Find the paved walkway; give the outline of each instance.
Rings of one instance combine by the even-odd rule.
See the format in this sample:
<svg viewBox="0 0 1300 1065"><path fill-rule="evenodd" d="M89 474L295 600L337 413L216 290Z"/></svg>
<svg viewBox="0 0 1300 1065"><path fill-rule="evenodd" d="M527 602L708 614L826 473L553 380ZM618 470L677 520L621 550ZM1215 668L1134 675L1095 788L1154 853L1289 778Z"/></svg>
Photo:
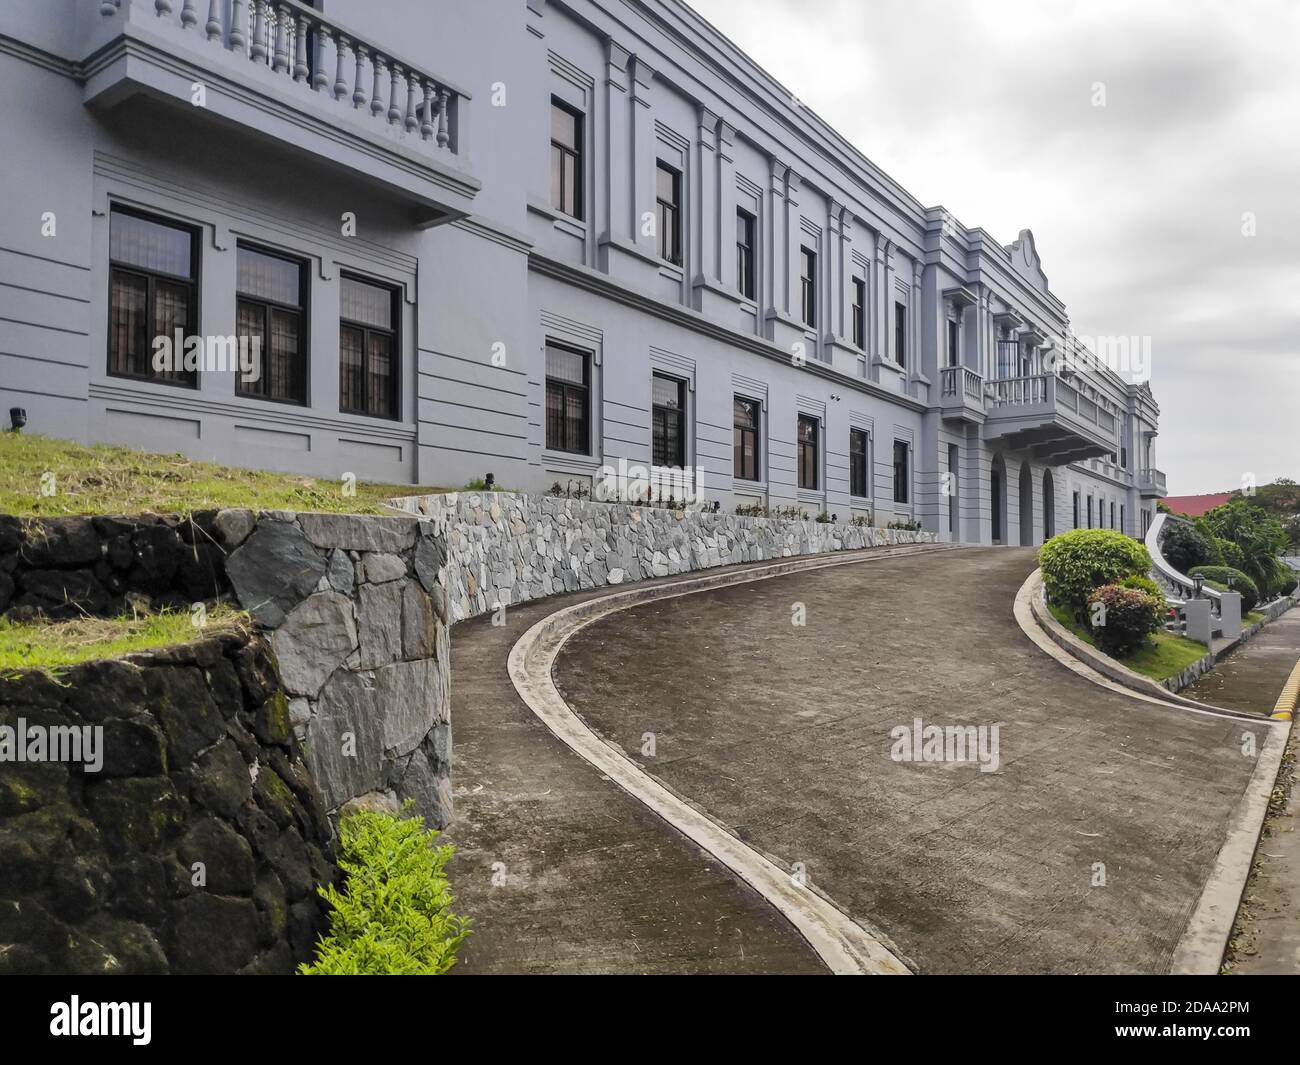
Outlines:
<svg viewBox="0 0 1300 1065"><path fill-rule="evenodd" d="M1292 785L1288 801L1268 821L1256 857L1256 864L1234 935L1235 955L1231 970L1242 975L1300 974L1300 795ZM1300 656L1300 609L1293 609L1270 624L1183 693L1192 698L1267 716L1274 708L1278 695ZM1283 768L1282 777L1294 776L1294 763Z"/></svg>
<svg viewBox="0 0 1300 1065"><path fill-rule="evenodd" d="M1020 631L1011 613L1014 594L1035 563L1029 550L969 549L798 574L649 604L613 615L572 636L555 668L557 684L584 720L759 849L806 868L809 878L852 913L880 928L924 972L1151 972L1164 970L1205 882L1254 763L1241 753L1242 733L1253 732L1262 747L1264 727L1147 704L1098 688L1041 653ZM999 769L982 774L973 764L893 761L891 729L910 729L916 717L940 726L1000 724ZM567 812L568 827L582 836L597 815L633 853L666 844L628 827L618 798L584 782L588 807ZM498 758L473 740L460 749L457 782L501 771ZM571 770L549 755L535 787L560 788ZM523 810L498 802L496 836L512 836ZM456 629L455 685L463 685L466 631ZM607 965L611 944L596 920L594 952ZM532 877L552 875L549 844L532 864ZM504 753L523 759L550 737L539 736ZM649 907L664 883L630 886ZM645 732L656 736L656 757L638 755ZM502 638L482 667L497 670ZM677 894L689 911L710 903ZM585 943L544 946L583 953Z"/></svg>
<svg viewBox="0 0 1300 1065"><path fill-rule="evenodd" d="M1292 609L1268 625L1240 648L1217 662L1215 668L1180 693L1189 698L1228 708L1268 715L1272 713L1279 694L1300 656L1300 609Z"/></svg>
<svg viewBox="0 0 1300 1065"><path fill-rule="evenodd" d="M536 620L563 606L609 592L604 589L508 609L505 626L495 627L488 616L454 626L452 640L452 717L454 733L455 821L442 837L459 848L449 868L458 910L476 922L453 973L823 973L822 962L793 928L757 893L618 788L557 740L518 698L505 668L510 647Z"/></svg>

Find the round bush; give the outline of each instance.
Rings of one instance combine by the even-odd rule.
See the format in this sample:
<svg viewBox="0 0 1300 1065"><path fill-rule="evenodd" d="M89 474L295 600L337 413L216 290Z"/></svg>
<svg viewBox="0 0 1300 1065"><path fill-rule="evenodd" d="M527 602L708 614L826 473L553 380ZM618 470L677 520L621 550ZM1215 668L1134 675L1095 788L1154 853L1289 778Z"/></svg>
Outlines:
<svg viewBox="0 0 1300 1065"><path fill-rule="evenodd" d="M1126 657L1144 645L1149 635L1161 629L1164 616L1164 600L1141 590L1112 584L1094 589L1087 599L1087 615L1089 628L1098 646L1106 653L1114 657Z"/></svg>
<svg viewBox="0 0 1300 1065"><path fill-rule="evenodd" d="M1129 576L1118 582L1120 586L1142 591L1154 597L1163 603L1166 597L1164 591L1156 581L1146 576Z"/></svg>
<svg viewBox="0 0 1300 1065"><path fill-rule="evenodd" d="M1199 576L1217 586L1216 590L1227 590L1230 577L1233 583L1232 590L1242 593L1242 611L1250 611L1260 602L1260 595L1257 585L1247 574L1233 568L1224 566L1198 566L1189 571L1189 576Z"/></svg>
<svg viewBox="0 0 1300 1065"><path fill-rule="evenodd" d="M1213 564L1214 551L1210 544L1190 522L1179 518L1168 518L1161 531L1160 552L1172 567L1182 573L1189 573L1193 567Z"/></svg>
<svg viewBox="0 0 1300 1065"><path fill-rule="evenodd" d="M1117 531L1097 529L1078 529L1063 533L1050 539L1040 548L1038 558L1048 593L1054 601L1069 606L1077 613L1083 608L1091 591L1100 586L1118 583L1128 577L1146 577L1151 569L1150 555L1141 543Z"/></svg>
<svg viewBox="0 0 1300 1065"><path fill-rule="evenodd" d="M1291 576L1283 581L1279 588L1279 594L1285 596L1289 596L1293 594L1300 583L1296 576Z"/></svg>

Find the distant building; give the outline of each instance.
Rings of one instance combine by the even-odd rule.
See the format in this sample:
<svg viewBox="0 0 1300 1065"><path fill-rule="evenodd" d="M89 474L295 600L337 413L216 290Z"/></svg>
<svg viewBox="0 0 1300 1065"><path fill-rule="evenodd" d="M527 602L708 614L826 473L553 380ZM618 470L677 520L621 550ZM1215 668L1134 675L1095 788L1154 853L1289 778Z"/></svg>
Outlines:
<svg viewBox="0 0 1300 1065"><path fill-rule="evenodd" d="M1175 514L1191 518L1197 518L1218 507L1228 502L1235 493L1230 492L1180 496L1167 496L1164 500L1165 505Z"/></svg>

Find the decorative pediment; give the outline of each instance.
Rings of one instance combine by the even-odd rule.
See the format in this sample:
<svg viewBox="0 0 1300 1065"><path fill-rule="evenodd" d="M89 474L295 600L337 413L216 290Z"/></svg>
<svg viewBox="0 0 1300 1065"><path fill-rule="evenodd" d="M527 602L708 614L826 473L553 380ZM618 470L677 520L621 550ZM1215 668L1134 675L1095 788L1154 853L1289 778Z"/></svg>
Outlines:
<svg viewBox="0 0 1300 1065"><path fill-rule="evenodd" d="M1035 287L1044 292L1049 290L1048 280L1042 268L1031 229L1020 230L1019 238L1005 249L1010 256L1013 268L1030 282Z"/></svg>

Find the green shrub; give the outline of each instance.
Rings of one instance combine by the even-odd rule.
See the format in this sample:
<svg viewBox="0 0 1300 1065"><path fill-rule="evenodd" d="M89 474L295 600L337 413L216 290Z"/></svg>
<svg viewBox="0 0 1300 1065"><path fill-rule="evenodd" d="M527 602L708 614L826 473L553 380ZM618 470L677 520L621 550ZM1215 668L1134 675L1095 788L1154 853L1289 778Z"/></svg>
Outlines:
<svg viewBox="0 0 1300 1065"><path fill-rule="evenodd" d="M1300 586L1300 581L1296 576L1292 576L1283 580L1279 587L1279 594L1285 596L1291 596L1296 590L1297 586Z"/></svg>
<svg viewBox="0 0 1300 1065"><path fill-rule="evenodd" d="M1123 587L1139 590L1154 597L1163 603L1166 597L1164 591L1154 580L1147 576L1135 576L1128 576L1118 583Z"/></svg>
<svg viewBox="0 0 1300 1065"><path fill-rule="evenodd" d="M1239 545L1230 540L1216 537L1214 542L1219 549L1217 553L1221 561L1217 563L1235 569L1242 570L1245 564L1245 554Z"/></svg>
<svg viewBox="0 0 1300 1065"><path fill-rule="evenodd" d="M1184 519L1171 517L1167 519L1161 532L1160 552L1172 567L1182 573L1188 573L1192 567L1213 564L1213 550L1210 543L1191 523Z"/></svg>
<svg viewBox="0 0 1300 1065"><path fill-rule="evenodd" d="M1234 568L1218 566L1199 566L1193 568L1188 575L1193 577L1199 576L1210 582L1218 591L1228 590L1230 578L1232 582L1232 590L1242 593L1242 611L1250 611L1260 602L1260 595L1258 587L1248 575Z"/></svg>
<svg viewBox="0 0 1300 1065"><path fill-rule="evenodd" d="M340 823L340 865L347 876L343 892L332 885L318 890L331 906L329 933L318 942L316 961L300 966L303 975L437 975L453 967L458 947L468 933L468 922L451 912L452 896L444 868L455 848L432 845L438 832L425 829L421 817L399 817L371 811L359 811L343 817Z"/></svg>
<svg viewBox="0 0 1300 1065"><path fill-rule="evenodd" d="M1164 617L1164 600L1139 589L1127 588L1117 584L1109 584L1095 589L1088 597L1087 612L1089 628L1098 646L1106 653L1114 657L1126 657L1146 644L1147 638L1162 628Z"/></svg>
<svg viewBox="0 0 1300 1065"><path fill-rule="evenodd" d="M1127 577L1147 576L1151 567L1151 559L1145 547L1139 542L1117 531L1097 529L1079 529L1063 533L1050 539L1040 548L1038 557L1049 596L1055 601L1068 606L1077 614L1082 610L1091 591L1100 586L1116 583Z"/></svg>

